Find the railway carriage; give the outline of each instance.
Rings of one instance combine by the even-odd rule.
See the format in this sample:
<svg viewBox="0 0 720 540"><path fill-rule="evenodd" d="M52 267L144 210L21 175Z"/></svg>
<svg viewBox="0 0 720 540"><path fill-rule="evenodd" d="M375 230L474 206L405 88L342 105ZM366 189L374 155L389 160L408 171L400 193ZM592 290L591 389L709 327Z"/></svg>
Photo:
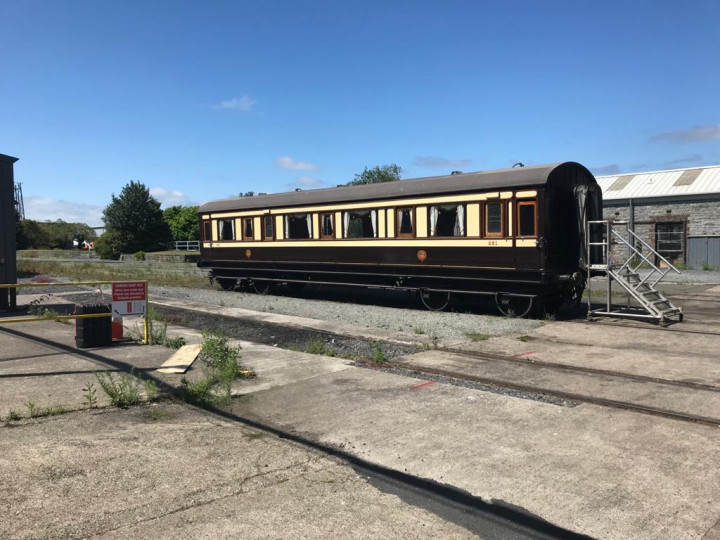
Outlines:
<svg viewBox="0 0 720 540"><path fill-rule="evenodd" d="M534 307L553 312L562 302L580 299L584 285L584 237L587 220L601 219L601 193L591 172L576 162L414 179L384 183L226 199L206 203L199 208L202 240L199 266L209 269L211 277L227 291L244 285L264 294L273 285L299 286L306 283L407 290L417 292L428 309L444 309L453 294L472 295L493 299L502 312L523 315Z"/></svg>

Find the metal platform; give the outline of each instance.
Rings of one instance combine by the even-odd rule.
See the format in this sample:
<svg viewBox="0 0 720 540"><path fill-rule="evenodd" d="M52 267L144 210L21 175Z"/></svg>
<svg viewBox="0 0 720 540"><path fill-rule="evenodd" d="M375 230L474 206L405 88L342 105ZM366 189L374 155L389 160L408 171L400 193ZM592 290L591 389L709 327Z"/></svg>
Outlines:
<svg viewBox="0 0 720 540"><path fill-rule="evenodd" d="M627 227L627 222L611 222L607 220L587 221L586 238L588 310L588 318L599 316L622 317L648 319L653 320L663 325L674 319L683 320L682 308L676 306L655 286L670 272L681 273L674 265ZM591 276L598 273L604 273L607 279L606 304L604 309L593 309L591 302ZM614 264L611 255L611 245L613 241L625 245L628 256L623 264ZM612 286L613 282L617 282L628 295L627 306L612 305ZM626 237L619 233L614 227L619 225L625 227ZM631 299L635 301L636 305L632 305Z"/></svg>

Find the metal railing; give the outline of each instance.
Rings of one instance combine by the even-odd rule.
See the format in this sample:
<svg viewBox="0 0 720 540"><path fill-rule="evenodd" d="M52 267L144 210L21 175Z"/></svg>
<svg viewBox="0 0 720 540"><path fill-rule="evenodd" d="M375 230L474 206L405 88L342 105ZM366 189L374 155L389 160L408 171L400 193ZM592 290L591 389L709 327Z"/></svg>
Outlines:
<svg viewBox="0 0 720 540"><path fill-rule="evenodd" d="M200 247L200 241L190 241L184 240L186 241L174 241L174 249L184 251L199 251Z"/></svg>
<svg viewBox="0 0 720 540"><path fill-rule="evenodd" d="M677 315L682 321L682 309L676 307L661 292L656 289L656 285L672 270L679 274L681 273L672 263L654 249L649 244L628 228L627 239L613 228L614 224L627 225L627 222L611 222L607 220L587 221L585 234L587 261L588 315L597 315L646 317L658 320L663 324L667 317ZM628 295L628 309L631 296L649 315L629 314L612 308L612 281L618 281ZM606 311L592 310L591 285L592 270L603 270L607 277L606 302ZM613 238L628 247L628 256L621 266L613 265L611 247ZM651 270L641 279L639 271L645 263ZM659 260L668 266L663 270L655 263ZM640 244L647 251L647 255L635 245ZM660 274L656 279L651 277ZM602 248L598 253L597 248ZM650 259L656 257L655 261Z"/></svg>

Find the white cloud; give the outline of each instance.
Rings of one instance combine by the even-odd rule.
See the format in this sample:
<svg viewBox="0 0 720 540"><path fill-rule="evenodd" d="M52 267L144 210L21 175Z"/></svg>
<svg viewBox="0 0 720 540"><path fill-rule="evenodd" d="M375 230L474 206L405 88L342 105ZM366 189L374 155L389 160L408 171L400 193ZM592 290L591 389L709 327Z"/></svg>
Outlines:
<svg viewBox="0 0 720 540"><path fill-rule="evenodd" d="M472 163L472 159L459 159L453 160L435 156L417 156L415 159L413 164L418 167L437 168L444 168L463 167L468 166Z"/></svg>
<svg viewBox="0 0 720 540"><path fill-rule="evenodd" d="M160 202L166 208L170 206L188 204L189 200L188 196L177 190L169 190L159 187L151 187L149 191L151 195Z"/></svg>
<svg viewBox="0 0 720 540"><path fill-rule="evenodd" d="M688 130L679 130L662 133L649 138L650 142L696 142L720 139L720 124L711 124L702 126L696 126Z"/></svg>
<svg viewBox="0 0 720 540"><path fill-rule="evenodd" d="M102 213L104 207L78 202L51 199L46 197L26 196L24 198L25 218L38 221L53 221L60 219L66 222L75 222L84 223L92 227L96 227L103 226Z"/></svg>
<svg viewBox="0 0 720 540"><path fill-rule="evenodd" d="M296 181L290 184L287 184L287 187L291 189L300 188L316 188L327 185L324 181L316 178L305 176L299 176Z"/></svg>
<svg viewBox="0 0 720 540"><path fill-rule="evenodd" d="M243 112L248 112L253 109L257 101L249 96L243 95L238 98L234 98L229 100L222 101L213 107L217 109L231 110L235 110Z"/></svg>
<svg viewBox="0 0 720 540"><path fill-rule="evenodd" d="M283 156L278 158L277 158L275 162L277 166L285 170L317 170L320 168L316 165L311 163L300 161L295 161L292 157L288 156Z"/></svg>

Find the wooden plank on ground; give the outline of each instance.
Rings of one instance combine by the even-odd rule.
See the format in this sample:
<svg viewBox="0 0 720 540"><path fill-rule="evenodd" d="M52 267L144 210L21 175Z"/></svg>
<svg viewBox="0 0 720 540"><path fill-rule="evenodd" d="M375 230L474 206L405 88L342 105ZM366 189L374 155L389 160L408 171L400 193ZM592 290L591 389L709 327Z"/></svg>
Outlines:
<svg viewBox="0 0 720 540"><path fill-rule="evenodd" d="M201 344L193 344L191 345L184 345L179 349L165 362L156 371L163 373L185 373L193 363L199 354L202 346Z"/></svg>

